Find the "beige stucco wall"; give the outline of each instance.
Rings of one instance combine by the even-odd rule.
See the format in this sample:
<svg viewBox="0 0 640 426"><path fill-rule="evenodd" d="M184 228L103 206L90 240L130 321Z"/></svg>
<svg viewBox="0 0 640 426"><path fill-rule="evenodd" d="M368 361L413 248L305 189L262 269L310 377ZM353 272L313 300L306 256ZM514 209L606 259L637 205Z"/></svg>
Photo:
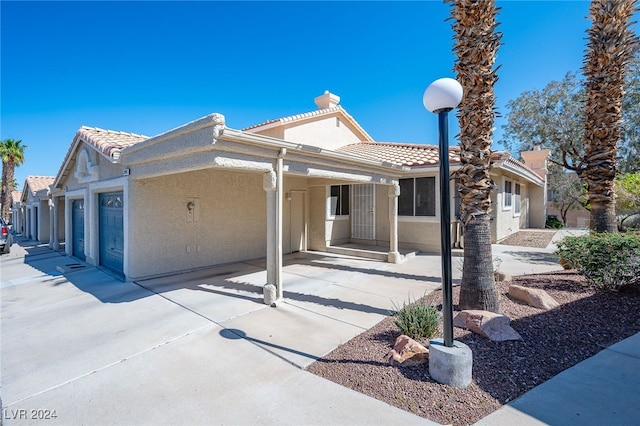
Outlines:
<svg viewBox="0 0 640 426"><path fill-rule="evenodd" d="M94 148L89 146L83 142L77 148L73 157L75 161L71 164L70 171L67 177L60 181L59 187L64 188L68 191L89 187L89 183L111 179L123 176L124 167L120 164L114 163L103 155L97 152ZM98 169L97 178L82 182L75 176L79 163L78 158L81 151L85 151L92 167L97 165Z"/></svg>
<svg viewBox="0 0 640 426"><path fill-rule="evenodd" d="M522 179L508 174L497 174L492 177L497 185L498 189L492 193L493 220L492 225L492 242L497 242L522 229L533 228L544 228L544 221L541 225L536 221L533 220L539 215L539 205L542 201L538 199L544 191L539 187L529 184ZM514 215L514 205L507 209L504 208L504 187L505 180L510 180L513 184L512 190L513 198L512 202L515 203L515 184L519 183L521 187L521 211L520 215Z"/></svg>
<svg viewBox="0 0 640 426"><path fill-rule="evenodd" d="M390 237L389 198L389 185L376 185L375 198L375 203L376 239L376 245L381 246L389 246Z"/></svg>
<svg viewBox="0 0 640 426"><path fill-rule="evenodd" d="M303 196L303 211L295 213L297 214L301 214L304 218L305 235L303 236L308 240L309 200L307 179L296 177L285 176L284 179L283 216L283 225L282 229L283 237L283 253L292 253L291 240L292 212L292 201L286 197L295 191Z"/></svg>
<svg viewBox="0 0 640 426"><path fill-rule="evenodd" d="M266 193L263 188L263 173L235 173L224 171L203 170L172 175L131 182L131 199L136 201L131 204L129 225L130 245L129 277L133 279L149 276L262 257L266 256ZM189 214L187 207L189 200L195 203L193 215Z"/></svg>
<svg viewBox="0 0 640 426"><path fill-rule="evenodd" d="M337 116L329 116L318 121L308 121L298 124L285 127L284 134L284 139L293 142L297 142L326 149L334 150L340 147L361 141L348 124Z"/></svg>
<svg viewBox="0 0 640 426"><path fill-rule="evenodd" d="M280 139L284 139L284 128L282 127L273 127L255 133L259 134Z"/></svg>
<svg viewBox="0 0 640 426"><path fill-rule="evenodd" d="M309 186L309 234L308 241L310 250L325 251L326 247L325 231L326 225L326 187L322 185Z"/></svg>

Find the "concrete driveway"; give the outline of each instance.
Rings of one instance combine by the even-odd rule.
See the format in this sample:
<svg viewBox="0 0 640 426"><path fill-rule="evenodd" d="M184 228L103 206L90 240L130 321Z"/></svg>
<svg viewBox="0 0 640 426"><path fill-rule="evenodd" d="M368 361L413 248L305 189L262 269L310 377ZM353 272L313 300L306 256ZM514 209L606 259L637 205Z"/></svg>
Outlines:
<svg viewBox="0 0 640 426"><path fill-rule="evenodd" d="M274 309L262 304L262 286L266 276L261 262L236 264L136 283L118 281L102 271L45 248L13 245L12 254L0 257L2 272L2 393L4 425L42 423L41 417L53 417L48 423L69 424L366 424L398 422L425 425L423 419L305 372L302 368L378 322L393 309L393 304L422 296L439 285L437 268L422 275L411 272L394 276L391 265L371 261L301 254L287 258L284 273L286 302Z"/></svg>
<svg viewBox="0 0 640 426"><path fill-rule="evenodd" d="M303 371L306 366L383 319L397 306L440 287L440 257L420 255L401 265L322 254L301 253L287 257L283 268L285 299L276 309L262 304L262 288L266 275L261 261L234 264L140 282L122 282L97 269L46 248L13 245L11 254L0 257L2 276L2 395L4 424L34 424L49 416L48 424L74 424L433 424L426 420ZM560 269L548 250L510 258L501 265L514 269L536 257L536 271ZM461 274L454 260L454 283Z"/></svg>

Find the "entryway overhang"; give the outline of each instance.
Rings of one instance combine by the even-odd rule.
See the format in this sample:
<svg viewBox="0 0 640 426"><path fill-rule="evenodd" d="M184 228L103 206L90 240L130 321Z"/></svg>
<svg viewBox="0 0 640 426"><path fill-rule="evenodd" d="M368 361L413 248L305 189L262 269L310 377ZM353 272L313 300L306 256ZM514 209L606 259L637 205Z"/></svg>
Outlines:
<svg viewBox="0 0 640 426"><path fill-rule="evenodd" d="M212 114L122 150L118 160L126 170L130 179L144 179L206 169L222 169L263 174L263 186L267 199L267 282L265 286L265 303L275 306L282 298L282 259L283 255L282 224L284 193L283 179L287 176L304 177L319 185L346 184L373 184L389 186L390 207L389 222L390 235L389 262L397 262L399 258L397 238L397 198L399 194L398 180L407 169L395 164L370 160L334 151L227 128L224 123L224 117L219 114Z"/></svg>

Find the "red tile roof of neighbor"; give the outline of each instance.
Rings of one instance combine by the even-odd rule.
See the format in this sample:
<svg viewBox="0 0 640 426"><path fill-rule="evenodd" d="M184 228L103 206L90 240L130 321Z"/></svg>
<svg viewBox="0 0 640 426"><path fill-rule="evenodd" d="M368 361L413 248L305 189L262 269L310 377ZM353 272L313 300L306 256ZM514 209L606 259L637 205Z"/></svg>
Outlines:
<svg viewBox="0 0 640 426"><path fill-rule="evenodd" d="M48 189L50 185L54 182L55 177L47 176L28 176L26 179L26 188L27 186L32 194L45 189Z"/></svg>

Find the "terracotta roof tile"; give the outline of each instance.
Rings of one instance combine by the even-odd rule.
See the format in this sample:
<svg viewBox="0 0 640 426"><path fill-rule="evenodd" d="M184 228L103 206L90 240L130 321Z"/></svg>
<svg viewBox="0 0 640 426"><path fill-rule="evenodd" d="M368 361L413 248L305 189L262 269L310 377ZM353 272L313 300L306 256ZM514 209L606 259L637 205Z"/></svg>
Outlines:
<svg viewBox="0 0 640 426"><path fill-rule="evenodd" d="M429 145L398 143L369 142L348 145L337 150L339 152L354 155L371 160L388 162L399 165L411 167L423 167L436 166L439 164L438 151L438 147L433 145ZM450 164L460 163L460 151L459 147L455 146L449 148L449 160Z"/></svg>
<svg viewBox="0 0 640 426"><path fill-rule="evenodd" d="M68 162L72 159L73 151L79 139L94 147L100 152L111 159L116 158L122 149L148 139L148 136L118 131L107 130L94 127L81 126L74 137L73 141L69 147L58 172L57 177L65 176L64 169Z"/></svg>
<svg viewBox="0 0 640 426"><path fill-rule="evenodd" d="M127 147L143 141L149 138L148 136L125 132L108 130L92 127L83 126L77 131L76 136L79 137L87 143L93 146L107 156L111 157L113 153Z"/></svg>

